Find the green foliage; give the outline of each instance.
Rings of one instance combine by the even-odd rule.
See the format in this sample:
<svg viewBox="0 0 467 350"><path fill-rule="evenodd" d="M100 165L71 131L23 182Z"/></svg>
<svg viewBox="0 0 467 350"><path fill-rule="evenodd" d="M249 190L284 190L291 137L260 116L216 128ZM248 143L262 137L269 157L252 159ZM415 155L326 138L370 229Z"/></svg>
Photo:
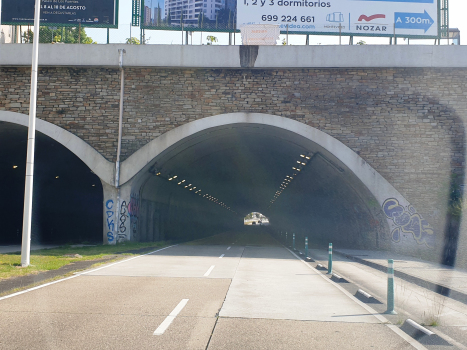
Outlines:
<svg viewBox="0 0 467 350"><path fill-rule="evenodd" d="M215 42L219 42L218 41L217 37L210 35L209 34L206 38L208 42L207 45L211 45Z"/></svg>
<svg viewBox="0 0 467 350"><path fill-rule="evenodd" d="M135 37L130 37L132 38L127 38L126 40L126 44L140 45L140 40Z"/></svg>
<svg viewBox="0 0 467 350"><path fill-rule="evenodd" d="M87 35L83 27L80 32L78 27L59 27L56 29L48 28L50 27L41 26L39 30L39 43L71 43L94 44L96 43L92 38ZM22 35L22 39L24 43L33 43L34 38L34 34L31 29Z"/></svg>
<svg viewBox="0 0 467 350"><path fill-rule="evenodd" d="M360 41L355 44L357 45L366 45L366 42L362 40L360 40Z"/></svg>

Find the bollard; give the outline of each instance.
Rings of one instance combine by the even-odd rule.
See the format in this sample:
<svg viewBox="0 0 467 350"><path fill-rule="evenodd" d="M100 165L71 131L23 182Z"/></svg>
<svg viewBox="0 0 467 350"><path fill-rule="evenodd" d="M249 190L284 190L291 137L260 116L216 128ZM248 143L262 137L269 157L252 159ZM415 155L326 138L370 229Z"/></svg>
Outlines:
<svg viewBox="0 0 467 350"><path fill-rule="evenodd" d="M394 275L394 263L393 259L389 259L388 262L388 274L387 295L387 309L386 314L396 314L398 313L394 310L395 302L395 296Z"/></svg>
<svg viewBox="0 0 467 350"><path fill-rule="evenodd" d="M295 233L293 233L293 247L292 247L295 252Z"/></svg>
<svg viewBox="0 0 467 350"><path fill-rule="evenodd" d="M329 249L328 266L328 274L332 274L332 243L329 243Z"/></svg>
<svg viewBox="0 0 467 350"><path fill-rule="evenodd" d="M308 256L308 237L305 237L305 258L309 257Z"/></svg>

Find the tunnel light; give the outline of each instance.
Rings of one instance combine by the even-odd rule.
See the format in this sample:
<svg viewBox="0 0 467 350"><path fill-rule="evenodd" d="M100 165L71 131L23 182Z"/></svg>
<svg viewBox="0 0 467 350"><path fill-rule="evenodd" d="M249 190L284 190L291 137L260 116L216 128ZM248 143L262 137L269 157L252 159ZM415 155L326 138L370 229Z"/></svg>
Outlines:
<svg viewBox="0 0 467 350"><path fill-rule="evenodd" d="M188 187L192 186L192 184L189 184Z"/></svg>
<svg viewBox="0 0 467 350"><path fill-rule="evenodd" d="M158 172L157 171L156 176L158 176L162 173L160 172Z"/></svg>
<svg viewBox="0 0 467 350"><path fill-rule="evenodd" d="M300 157L304 158L305 156L306 155L302 155L301 153Z"/></svg>
<svg viewBox="0 0 467 350"><path fill-rule="evenodd" d="M298 168L295 170L300 171L302 170Z"/></svg>
<svg viewBox="0 0 467 350"><path fill-rule="evenodd" d="M305 166L307 164L305 163L300 163Z"/></svg>
<svg viewBox="0 0 467 350"><path fill-rule="evenodd" d="M178 182L178 186L179 185L183 182Z"/></svg>
<svg viewBox="0 0 467 350"><path fill-rule="evenodd" d="M14 169L18 168L18 166L16 165L14 165L13 168Z"/></svg>
<svg viewBox="0 0 467 350"><path fill-rule="evenodd" d="M191 191L194 189L192 188L188 189Z"/></svg>
<svg viewBox="0 0 467 350"><path fill-rule="evenodd" d="M294 168L293 166L292 169L296 170L295 166Z"/></svg>
<svg viewBox="0 0 467 350"><path fill-rule="evenodd" d="M184 188L187 188L189 186L184 186Z"/></svg>
<svg viewBox="0 0 467 350"><path fill-rule="evenodd" d="M196 189L196 187L193 187L193 189Z"/></svg>
<svg viewBox="0 0 467 350"><path fill-rule="evenodd" d="M172 181L174 179L172 177L168 179L168 181Z"/></svg>
<svg viewBox="0 0 467 350"><path fill-rule="evenodd" d="M60 177L58 176L54 177L57 179Z"/></svg>
<svg viewBox="0 0 467 350"><path fill-rule="evenodd" d="M308 160L311 158L308 156L304 157Z"/></svg>
<svg viewBox="0 0 467 350"><path fill-rule="evenodd" d="M183 183L187 180L183 180L181 182Z"/></svg>
<svg viewBox="0 0 467 350"><path fill-rule="evenodd" d="M176 176L173 176L173 179L175 179L179 176L174 175Z"/></svg>
<svg viewBox="0 0 467 350"><path fill-rule="evenodd" d="M301 162L299 161L296 162L299 164L301 164Z"/></svg>
<svg viewBox="0 0 467 350"><path fill-rule="evenodd" d="M95 184L93 184L92 187L95 187Z"/></svg>

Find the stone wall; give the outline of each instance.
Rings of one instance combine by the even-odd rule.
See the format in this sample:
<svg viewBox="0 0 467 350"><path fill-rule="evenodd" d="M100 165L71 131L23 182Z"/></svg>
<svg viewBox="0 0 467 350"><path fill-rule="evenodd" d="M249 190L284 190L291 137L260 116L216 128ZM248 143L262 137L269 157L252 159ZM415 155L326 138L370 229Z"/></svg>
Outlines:
<svg viewBox="0 0 467 350"><path fill-rule="evenodd" d="M278 115L296 120L328 133L355 151L407 198L438 232L444 232L446 203L453 175L463 182L465 132L463 122L467 113L467 69L441 68L319 69L185 69L127 68L126 73L122 161L156 137L178 126L203 117L234 112L254 112ZM58 125L82 138L111 161L115 161L117 137L120 72L116 69L94 68L79 69L69 68L42 68L39 75L38 100L38 117ZM28 114L30 70L25 68L2 68L0 72L0 109Z"/></svg>

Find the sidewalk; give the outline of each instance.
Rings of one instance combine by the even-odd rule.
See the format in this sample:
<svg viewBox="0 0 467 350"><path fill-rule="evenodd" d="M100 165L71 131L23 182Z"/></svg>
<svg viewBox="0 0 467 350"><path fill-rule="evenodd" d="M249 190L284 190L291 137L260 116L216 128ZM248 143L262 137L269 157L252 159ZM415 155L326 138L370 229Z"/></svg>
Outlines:
<svg viewBox="0 0 467 350"><path fill-rule="evenodd" d="M394 259L395 276L418 285L427 289L467 304L467 270L464 270L426 261L416 258L390 252L380 251L341 249L335 249L334 252L342 255L350 259L387 273L388 259Z"/></svg>

